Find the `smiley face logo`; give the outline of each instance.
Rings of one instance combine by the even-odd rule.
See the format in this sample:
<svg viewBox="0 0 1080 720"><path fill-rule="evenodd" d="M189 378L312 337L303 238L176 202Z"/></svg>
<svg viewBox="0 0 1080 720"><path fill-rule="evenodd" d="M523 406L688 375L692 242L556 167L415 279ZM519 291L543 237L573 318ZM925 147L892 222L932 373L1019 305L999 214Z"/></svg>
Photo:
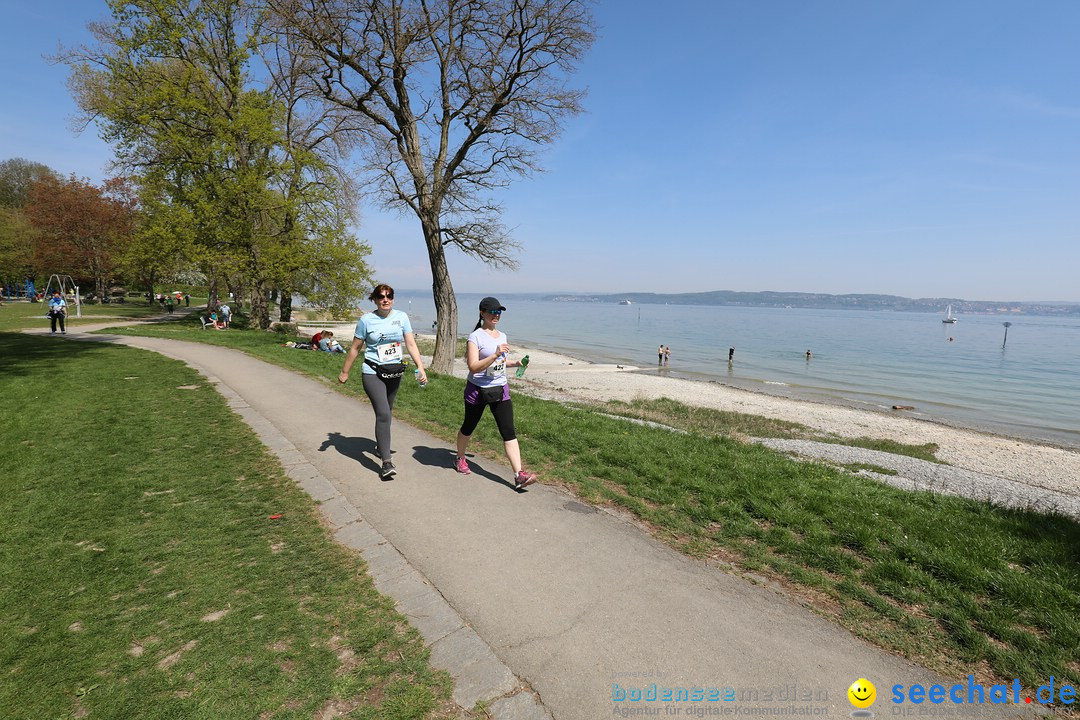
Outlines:
<svg viewBox="0 0 1080 720"><path fill-rule="evenodd" d="M876 688L872 683L864 678L860 678L849 687L847 695L849 700L854 707L862 709L870 707L876 701Z"/></svg>

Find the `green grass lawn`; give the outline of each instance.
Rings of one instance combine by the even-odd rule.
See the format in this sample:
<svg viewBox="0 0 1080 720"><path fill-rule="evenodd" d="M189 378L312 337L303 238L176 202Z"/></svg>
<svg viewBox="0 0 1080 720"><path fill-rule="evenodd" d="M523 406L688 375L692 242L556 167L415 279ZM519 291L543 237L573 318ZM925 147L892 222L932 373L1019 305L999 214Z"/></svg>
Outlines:
<svg viewBox="0 0 1080 720"><path fill-rule="evenodd" d="M335 708L349 718L456 718L448 675L431 670L422 640L373 587L360 558L331 542L312 500L284 475L281 467L207 381L179 362L132 348L0 332L0 406L4 429L0 453L0 638L0 716L7 718L310 718Z"/></svg>
<svg viewBox="0 0 1080 720"><path fill-rule="evenodd" d="M644 409L684 433L643 426L609 415L609 407L571 407L518 394L515 398L515 416L524 460L548 483L561 483L586 500L626 508L651 527L657 536L692 555L729 564L734 571L781 581L796 596L862 637L956 678L971 673L985 680L1020 678L1025 685L1042 684L1052 675L1060 682L1080 683L1080 525L1071 519L997 507L980 501L899 490L839 468L797 461L729 435L799 433L805 430L772 420L706 417L666 398ZM124 332L198 340L232 346L274 363L333 383L345 356L283 349L284 338L242 330L211 333L179 325L139 327ZM462 380L435 375L426 390L404 382L394 415L451 442L461 421ZM483 422L471 448L501 458L501 444L492 422ZM341 390L363 397L358 381ZM742 429L730 433L719 430L721 421Z"/></svg>
<svg viewBox="0 0 1080 720"><path fill-rule="evenodd" d="M70 305L67 321L68 329L74 329L80 326L116 320L144 319L161 315L163 310L156 304L148 306L144 300L133 298L131 302L97 305L82 305L81 318L76 317L76 308ZM47 316L48 303L30 303L23 301L14 301L0 306L0 332L34 328L49 329L50 322Z"/></svg>
<svg viewBox="0 0 1080 720"><path fill-rule="evenodd" d="M844 438L819 432L798 423L742 413L686 405L667 398L629 401L613 401L595 406L613 414L654 422L697 434L707 436L807 439L887 452L940 463L935 454L938 449L936 444L911 445L889 440L862 437L858 438Z"/></svg>

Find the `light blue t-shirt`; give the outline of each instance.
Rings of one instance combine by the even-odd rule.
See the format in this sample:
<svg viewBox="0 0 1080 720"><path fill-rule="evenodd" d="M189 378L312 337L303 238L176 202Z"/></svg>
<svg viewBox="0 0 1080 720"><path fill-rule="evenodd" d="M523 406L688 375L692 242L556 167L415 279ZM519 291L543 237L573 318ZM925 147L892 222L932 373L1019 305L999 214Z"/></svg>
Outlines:
<svg viewBox="0 0 1080 720"><path fill-rule="evenodd" d="M392 310L385 319L374 312L367 313L359 319L353 336L365 342L364 359L379 364L399 363L403 361L407 350L404 344L404 336L413 332L408 315L402 311ZM363 374L374 374L374 370L364 362L362 369Z"/></svg>
<svg viewBox="0 0 1080 720"><path fill-rule="evenodd" d="M61 297L57 297L55 296L50 298L49 302L49 306L50 310L54 311L58 311L66 308L67 302Z"/></svg>
<svg viewBox="0 0 1080 720"><path fill-rule="evenodd" d="M468 380L478 387L484 387L503 386L507 385L506 368L506 357L495 360L487 369L478 373L470 373ZM483 329L479 328L469 335L468 340L476 345L478 350L478 359L482 360L494 354L499 345L507 343L507 336L499 330L497 339L492 337Z"/></svg>

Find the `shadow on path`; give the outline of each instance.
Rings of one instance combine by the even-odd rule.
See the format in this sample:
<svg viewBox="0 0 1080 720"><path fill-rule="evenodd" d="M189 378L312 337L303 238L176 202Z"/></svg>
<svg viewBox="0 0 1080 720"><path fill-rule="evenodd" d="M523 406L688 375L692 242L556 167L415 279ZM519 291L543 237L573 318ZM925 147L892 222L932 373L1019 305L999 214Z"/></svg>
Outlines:
<svg viewBox="0 0 1080 720"><path fill-rule="evenodd" d="M319 447L318 452L324 452L332 447L342 455L356 461L365 467L377 473L381 467L381 463L376 461L377 453L377 445L372 439L364 437L349 437L337 432L331 432Z"/></svg>
<svg viewBox="0 0 1080 720"><path fill-rule="evenodd" d="M458 478L454 465L457 453L453 450L443 447L436 447L417 445L413 447L413 458L419 463L427 467L451 470ZM511 481L484 469L477 464L474 456L467 454L470 459L471 475L481 477L490 481L504 486L517 492L526 492L526 490L517 488Z"/></svg>

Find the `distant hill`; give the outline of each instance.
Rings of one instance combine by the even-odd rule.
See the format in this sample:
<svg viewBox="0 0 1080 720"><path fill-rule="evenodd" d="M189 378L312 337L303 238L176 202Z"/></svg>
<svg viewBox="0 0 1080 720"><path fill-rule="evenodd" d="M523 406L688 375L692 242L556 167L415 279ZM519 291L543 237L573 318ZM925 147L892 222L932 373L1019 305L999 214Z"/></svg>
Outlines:
<svg viewBox="0 0 1080 720"><path fill-rule="evenodd" d="M952 305L954 313L969 313L1014 315L1024 314L1080 316L1080 304L1070 303L968 300L958 298L908 298L899 296L875 294L855 294L835 295L819 293L777 292L771 291L745 292L719 290L706 292L665 294L659 293L629 293L593 295L579 295L565 294L544 296L545 301L617 303L628 300L634 304L702 305L730 305L734 306L880 310L943 313L948 305Z"/></svg>

